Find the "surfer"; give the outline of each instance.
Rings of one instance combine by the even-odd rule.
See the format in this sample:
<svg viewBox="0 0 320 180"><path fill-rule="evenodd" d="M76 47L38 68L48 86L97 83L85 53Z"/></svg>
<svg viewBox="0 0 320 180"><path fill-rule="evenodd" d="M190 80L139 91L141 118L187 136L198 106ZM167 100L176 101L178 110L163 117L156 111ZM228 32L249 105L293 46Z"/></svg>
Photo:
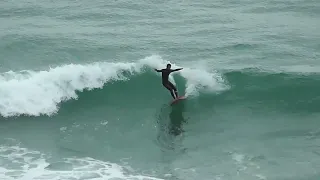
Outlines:
<svg viewBox="0 0 320 180"><path fill-rule="evenodd" d="M178 98L178 94L177 89L169 80L168 77L169 79L169 74L172 72L178 71L183 69L184 68L172 69L171 68L171 64L167 64L166 69L163 69L159 70L155 69L155 71L163 73L162 74L162 84L165 88L169 90L171 94L174 99Z"/></svg>

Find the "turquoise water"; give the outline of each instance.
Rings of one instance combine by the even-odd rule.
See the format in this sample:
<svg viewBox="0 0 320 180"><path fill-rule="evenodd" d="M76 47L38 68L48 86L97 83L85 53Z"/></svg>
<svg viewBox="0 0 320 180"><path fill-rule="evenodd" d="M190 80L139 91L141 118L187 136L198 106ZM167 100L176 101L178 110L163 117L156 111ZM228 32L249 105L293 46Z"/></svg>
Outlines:
<svg viewBox="0 0 320 180"><path fill-rule="evenodd" d="M166 2L154 1L37 1L26 0L22 1L0 1L0 179L7 180L19 179L24 180L122 179L209 180L318 180L320 176L320 109L320 60L320 2L314 0L260 1L170 1ZM152 69L163 68L169 61L175 68L183 66L183 70L172 74L170 80L177 85L180 95L186 95L188 99L170 107L172 99L169 92L161 86L161 76Z"/></svg>

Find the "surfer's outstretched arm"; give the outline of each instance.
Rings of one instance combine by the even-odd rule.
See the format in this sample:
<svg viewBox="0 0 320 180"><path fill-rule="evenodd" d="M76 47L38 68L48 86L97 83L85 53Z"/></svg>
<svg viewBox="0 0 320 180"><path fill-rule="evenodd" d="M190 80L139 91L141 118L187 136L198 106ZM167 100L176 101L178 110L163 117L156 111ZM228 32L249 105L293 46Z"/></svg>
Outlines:
<svg viewBox="0 0 320 180"><path fill-rule="evenodd" d="M177 68L179 69L174 69L170 71L173 72L178 71L184 69L182 68Z"/></svg>
<svg viewBox="0 0 320 180"><path fill-rule="evenodd" d="M162 72L162 70L155 69L156 72Z"/></svg>

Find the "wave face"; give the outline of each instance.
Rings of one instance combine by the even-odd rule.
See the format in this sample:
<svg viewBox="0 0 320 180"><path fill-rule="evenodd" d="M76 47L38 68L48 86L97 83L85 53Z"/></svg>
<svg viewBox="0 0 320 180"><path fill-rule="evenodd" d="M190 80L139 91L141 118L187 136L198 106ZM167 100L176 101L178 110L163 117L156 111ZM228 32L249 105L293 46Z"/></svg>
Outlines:
<svg viewBox="0 0 320 180"><path fill-rule="evenodd" d="M217 97L220 103L226 104L249 103L252 105L267 108L271 108L274 110L284 109L295 112L317 112L320 101L320 97L319 93L320 87L319 85L320 81L320 76L318 73L306 72L303 73L299 72L270 71L268 72L255 69L248 69L240 71L234 71L224 74L226 78L231 85L230 91L226 91L223 95Z"/></svg>

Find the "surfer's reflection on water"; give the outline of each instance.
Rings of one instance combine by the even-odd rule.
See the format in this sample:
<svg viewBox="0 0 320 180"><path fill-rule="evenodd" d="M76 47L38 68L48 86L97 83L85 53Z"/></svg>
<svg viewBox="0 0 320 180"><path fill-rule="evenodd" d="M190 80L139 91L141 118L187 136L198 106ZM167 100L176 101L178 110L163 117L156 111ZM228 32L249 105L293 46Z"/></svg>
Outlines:
<svg viewBox="0 0 320 180"><path fill-rule="evenodd" d="M169 115L169 117L170 121L168 125L169 133L172 135L177 136L184 132L183 127L183 123L186 123L186 121L184 117L183 118L183 114L185 110L185 104L183 103L179 103L172 106L171 111Z"/></svg>
<svg viewBox="0 0 320 180"><path fill-rule="evenodd" d="M177 147L177 143L183 139L180 138L183 138L183 134L185 131L183 127L186 122L187 124L187 120L184 116L185 111L186 112L185 104L181 102L174 105L173 106L167 105L162 106L159 113L157 113L157 124L159 132L158 131L157 141L161 147L165 148L166 149L176 149Z"/></svg>

